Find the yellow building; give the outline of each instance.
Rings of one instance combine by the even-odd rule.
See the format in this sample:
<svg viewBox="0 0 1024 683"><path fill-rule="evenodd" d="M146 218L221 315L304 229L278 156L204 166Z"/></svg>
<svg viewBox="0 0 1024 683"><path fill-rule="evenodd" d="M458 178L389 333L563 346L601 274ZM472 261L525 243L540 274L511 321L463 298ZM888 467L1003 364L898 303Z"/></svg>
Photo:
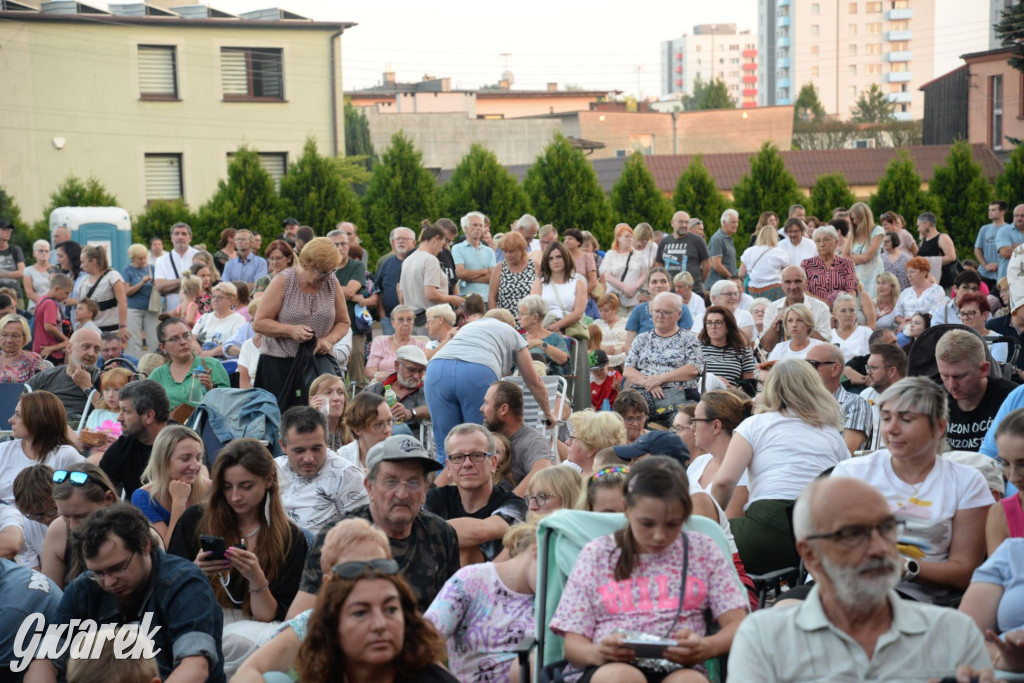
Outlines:
<svg viewBox="0 0 1024 683"><path fill-rule="evenodd" d="M229 155L243 143L260 152L265 167L277 178L299 155L307 135L314 135L323 154L344 154L341 34L354 23L316 22L279 10L232 16L198 4L167 10L144 4L110 6L116 15L69 0L42 3L41 10L21 1L0 0L0 182L19 204L26 218L37 219L51 192L70 174L97 177L131 213L139 213L150 200L181 198L194 209L207 200L226 173Z"/></svg>

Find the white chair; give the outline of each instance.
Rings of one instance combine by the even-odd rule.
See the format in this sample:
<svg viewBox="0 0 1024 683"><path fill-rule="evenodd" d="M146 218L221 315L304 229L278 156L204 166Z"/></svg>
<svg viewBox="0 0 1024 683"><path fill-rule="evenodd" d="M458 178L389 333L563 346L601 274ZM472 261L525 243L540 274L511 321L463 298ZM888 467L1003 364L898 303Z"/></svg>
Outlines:
<svg viewBox="0 0 1024 683"><path fill-rule="evenodd" d="M538 430L548 440L551 451L557 456L556 443L559 424L562 422L561 416L566 403L567 383L564 377L553 375L539 377L547 389L548 402L559 422L549 427L545 421L545 417L532 393L521 376L516 375L502 378L518 385L523 394L524 400L523 423Z"/></svg>

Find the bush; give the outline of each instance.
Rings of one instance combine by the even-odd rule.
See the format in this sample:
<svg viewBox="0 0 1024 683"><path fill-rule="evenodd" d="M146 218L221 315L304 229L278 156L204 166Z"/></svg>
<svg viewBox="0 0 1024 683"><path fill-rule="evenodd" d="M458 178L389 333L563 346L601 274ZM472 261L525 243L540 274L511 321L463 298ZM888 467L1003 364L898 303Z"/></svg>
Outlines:
<svg viewBox="0 0 1024 683"><path fill-rule="evenodd" d="M194 243L205 243L211 248L218 244L220 233L227 228L247 228L262 235L265 245L280 233L280 220L284 217L272 178L260 163L259 153L246 146L242 146L237 150L228 166L228 179L219 181L217 191L199 210L193 226Z"/></svg>
<svg viewBox="0 0 1024 683"><path fill-rule="evenodd" d="M529 210L529 203L525 192L515 177L499 163L495 154L479 143L474 143L467 154L459 162L446 185L441 190L443 213L458 223L460 217L471 211L480 211L490 218L493 232L499 232Z"/></svg>
<svg viewBox="0 0 1024 683"><path fill-rule="evenodd" d="M642 154L634 154L627 159L620 177L613 186L611 194L611 207L614 221L628 224L633 227L642 222L647 222L657 229L666 230L670 222L672 210L670 203L657 188L653 175L647 168Z"/></svg>

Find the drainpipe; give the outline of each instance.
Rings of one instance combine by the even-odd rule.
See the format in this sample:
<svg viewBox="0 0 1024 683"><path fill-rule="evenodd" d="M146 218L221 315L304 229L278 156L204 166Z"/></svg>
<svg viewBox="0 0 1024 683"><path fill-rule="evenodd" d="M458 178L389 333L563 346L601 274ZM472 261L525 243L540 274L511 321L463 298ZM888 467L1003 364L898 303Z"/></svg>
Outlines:
<svg viewBox="0 0 1024 683"><path fill-rule="evenodd" d="M337 71L337 56L336 41L343 34L343 30L339 30L329 37L330 57L330 107L331 115L332 147L333 157L339 156L339 136L336 75Z"/></svg>

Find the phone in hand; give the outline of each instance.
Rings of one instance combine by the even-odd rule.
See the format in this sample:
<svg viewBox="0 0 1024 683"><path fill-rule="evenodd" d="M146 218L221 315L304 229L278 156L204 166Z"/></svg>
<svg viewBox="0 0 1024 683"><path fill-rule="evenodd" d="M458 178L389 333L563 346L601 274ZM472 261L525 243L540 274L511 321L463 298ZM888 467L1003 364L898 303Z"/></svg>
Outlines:
<svg viewBox="0 0 1024 683"><path fill-rule="evenodd" d="M649 640L623 639L621 645L634 651L636 658L647 659L659 659L664 658L664 654L666 649L677 644L676 640L666 639Z"/></svg>
<svg viewBox="0 0 1024 683"><path fill-rule="evenodd" d="M200 535L200 539L201 550L212 553L205 558L207 561L214 560L224 560L226 548L224 538L219 536Z"/></svg>

